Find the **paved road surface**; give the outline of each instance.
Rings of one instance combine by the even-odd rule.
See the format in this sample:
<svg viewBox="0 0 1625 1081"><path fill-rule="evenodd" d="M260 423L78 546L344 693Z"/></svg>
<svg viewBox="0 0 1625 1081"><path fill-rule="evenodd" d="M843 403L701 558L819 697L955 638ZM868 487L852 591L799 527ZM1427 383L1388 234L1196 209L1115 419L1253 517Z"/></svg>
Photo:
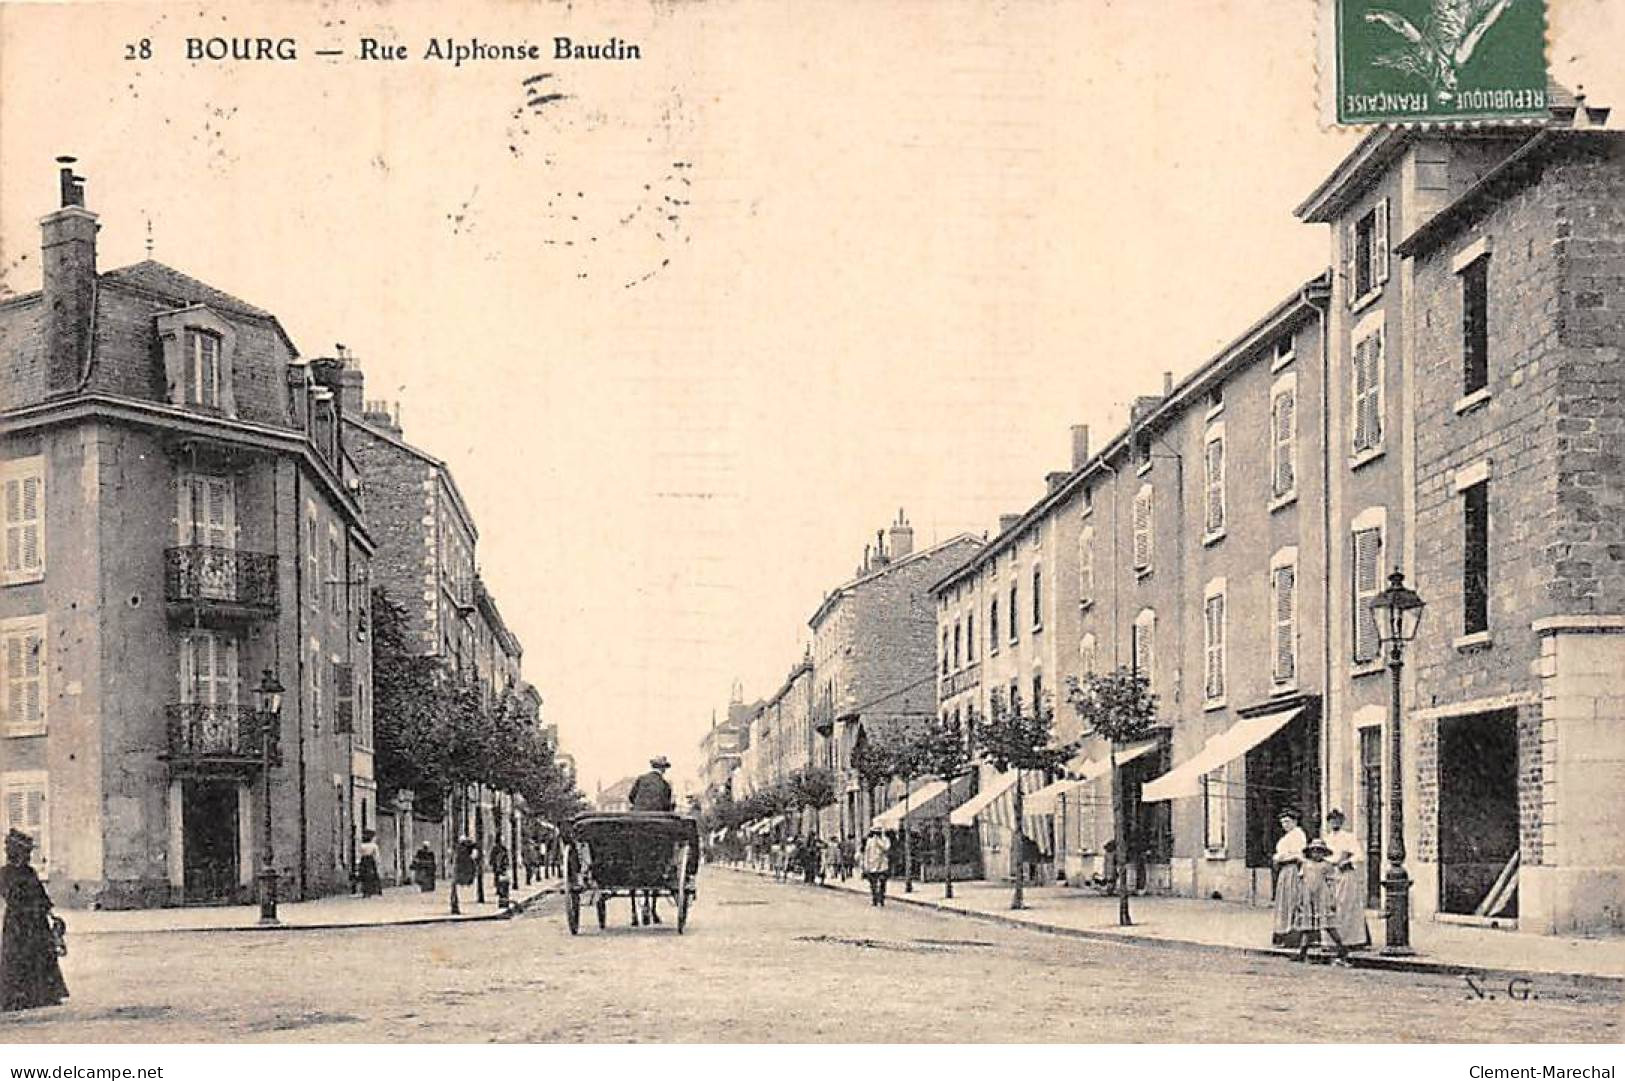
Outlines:
<svg viewBox="0 0 1625 1081"><path fill-rule="evenodd" d="M551 897L523 919L479 924L257 934L79 935L65 966L74 997L60 1008L0 1017L0 1042L458 1041L579 1042L678 1041L1076 1041L1620 1041L1625 1035L1625 994L1536 986L1529 1001L1509 1000L1503 985L1481 1000L1461 979L1303 967L1280 960L1065 939L892 905L873 910L864 898L708 869L689 931L630 929L625 901L616 901L607 933L590 924L574 939L565 931L560 899Z"/></svg>

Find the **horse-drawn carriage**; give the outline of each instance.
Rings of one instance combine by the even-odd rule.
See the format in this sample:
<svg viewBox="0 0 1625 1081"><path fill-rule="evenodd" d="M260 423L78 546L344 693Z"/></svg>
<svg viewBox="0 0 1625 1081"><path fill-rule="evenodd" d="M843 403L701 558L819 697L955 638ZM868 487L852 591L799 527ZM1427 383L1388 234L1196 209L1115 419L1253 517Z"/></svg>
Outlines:
<svg viewBox="0 0 1625 1081"><path fill-rule="evenodd" d="M597 812L580 815L571 821L566 837L565 880L568 925L572 934L578 934L583 903L590 903L595 908L600 929L606 927L608 900L624 895L632 900L635 923L640 898L651 906L661 897L670 897L676 907L676 927L680 934L685 928L690 907L695 899L700 852L697 820L672 813L630 812L618 813Z"/></svg>

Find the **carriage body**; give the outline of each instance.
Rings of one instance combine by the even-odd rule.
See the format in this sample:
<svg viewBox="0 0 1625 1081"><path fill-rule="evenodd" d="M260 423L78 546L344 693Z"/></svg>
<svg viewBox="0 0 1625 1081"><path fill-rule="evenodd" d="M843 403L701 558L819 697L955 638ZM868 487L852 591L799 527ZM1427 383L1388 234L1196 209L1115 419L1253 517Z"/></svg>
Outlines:
<svg viewBox="0 0 1625 1081"><path fill-rule="evenodd" d="M607 900L620 895L635 899L640 895L671 898L677 907L677 928L680 933L686 928L688 910L695 897L700 853L697 820L674 813L634 812L591 812L573 818L567 831L566 882L569 921L572 934L578 931L581 904L590 902L597 911L600 927L605 927Z"/></svg>

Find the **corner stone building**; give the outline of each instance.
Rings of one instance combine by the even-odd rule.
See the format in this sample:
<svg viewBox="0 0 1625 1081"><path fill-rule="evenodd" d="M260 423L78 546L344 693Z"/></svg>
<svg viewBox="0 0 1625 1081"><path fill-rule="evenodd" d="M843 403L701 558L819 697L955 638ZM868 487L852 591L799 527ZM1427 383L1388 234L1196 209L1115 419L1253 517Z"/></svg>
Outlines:
<svg viewBox="0 0 1625 1081"><path fill-rule="evenodd" d="M43 289L0 301L0 485L4 499L4 560L0 583L0 823L36 836L35 862L59 905L120 907L247 900L261 860L264 727L252 693L268 669L286 689L271 756L270 793L274 854L284 899L346 889L371 776L370 656L364 638L366 593L344 585L365 577L373 545L362 523L359 482L343 447L333 363L303 363L275 316L154 261L100 273L96 264L97 215L84 208L80 179L63 169L61 208L43 218Z"/></svg>

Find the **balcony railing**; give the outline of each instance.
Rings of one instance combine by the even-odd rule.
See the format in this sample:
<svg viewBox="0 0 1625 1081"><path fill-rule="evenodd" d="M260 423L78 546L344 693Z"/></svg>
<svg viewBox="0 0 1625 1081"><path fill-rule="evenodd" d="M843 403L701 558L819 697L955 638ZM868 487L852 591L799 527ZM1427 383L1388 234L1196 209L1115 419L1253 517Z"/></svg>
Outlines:
<svg viewBox="0 0 1625 1081"><path fill-rule="evenodd" d="M944 700L964 691L979 685L980 662L972 662L961 669L951 673L941 680L939 699Z"/></svg>
<svg viewBox="0 0 1625 1081"><path fill-rule="evenodd" d="M264 716L248 705L170 704L166 709L169 759L181 762L205 759L258 764L263 759ZM271 750L273 763L277 760L279 748L273 734Z"/></svg>
<svg viewBox="0 0 1625 1081"><path fill-rule="evenodd" d="M167 549L165 553L165 597L170 603L190 605L198 604L274 613L277 607L277 558L273 555L219 547L194 545Z"/></svg>

